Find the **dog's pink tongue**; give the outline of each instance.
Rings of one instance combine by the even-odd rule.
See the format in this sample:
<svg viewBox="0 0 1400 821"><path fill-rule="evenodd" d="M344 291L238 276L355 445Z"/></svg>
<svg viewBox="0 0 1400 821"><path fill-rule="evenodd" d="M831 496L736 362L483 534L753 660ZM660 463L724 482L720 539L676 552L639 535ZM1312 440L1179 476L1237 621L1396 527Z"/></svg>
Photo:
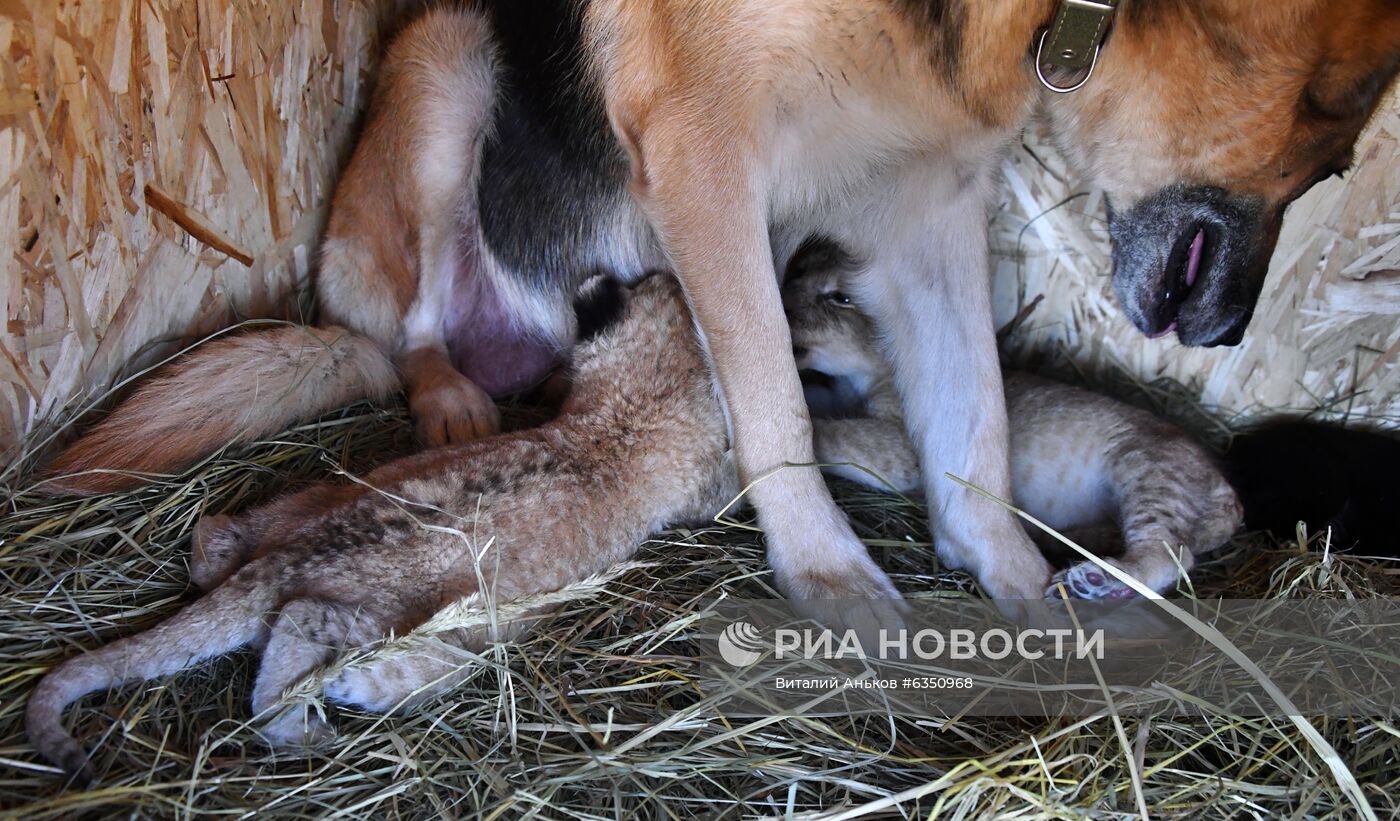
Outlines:
<svg viewBox="0 0 1400 821"><path fill-rule="evenodd" d="M1185 283L1188 288L1194 285L1198 274L1202 256L1205 238L1203 230L1198 232L1194 238L1190 248L1185 279Z"/></svg>

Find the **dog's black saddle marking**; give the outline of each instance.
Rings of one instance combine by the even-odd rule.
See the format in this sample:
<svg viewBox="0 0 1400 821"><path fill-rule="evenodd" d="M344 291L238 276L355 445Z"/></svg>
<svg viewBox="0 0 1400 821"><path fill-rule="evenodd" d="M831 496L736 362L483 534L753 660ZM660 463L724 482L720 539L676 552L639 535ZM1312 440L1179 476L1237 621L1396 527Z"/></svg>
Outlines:
<svg viewBox="0 0 1400 821"><path fill-rule="evenodd" d="M486 245L494 257L531 289L548 293L569 289L578 282L560 271L589 271L597 260L584 258L603 242L604 221L624 199L629 162L607 124L601 93L586 71L580 19L583 5L575 0L487 0L482 4L494 29L501 64L495 125L483 148L477 207Z"/></svg>

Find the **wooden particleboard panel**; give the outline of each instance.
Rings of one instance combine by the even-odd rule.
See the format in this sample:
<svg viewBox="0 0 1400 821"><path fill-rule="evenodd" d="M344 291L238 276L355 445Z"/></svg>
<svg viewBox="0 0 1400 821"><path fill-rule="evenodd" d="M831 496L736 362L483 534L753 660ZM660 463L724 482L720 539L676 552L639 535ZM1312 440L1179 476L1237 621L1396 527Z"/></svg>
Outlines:
<svg viewBox="0 0 1400 821"><path fill-rule="evenodd" d="M238 317L282 315L294 309L292 295L305 284L335 172L369 87L378 34L407 3L394 0L102 0L98 2L0 0L0 240L5 321L0 330L0 453L76 399L101 390L132 360L152 360L159 341L208 332Z"/></svg>
<svg viewBox="0 0 1400 821"><path fill-rule="evenodd" d="M1110 278L1111 266L1102 195L1088 188L1034 129L1005 162L1006 184L993 224L995 272L994 288L999 326L1038 297L1043 299L1007 342L1008 351L1016 362L1058 360L1101 378L1125 373L1146 382L1165 376L1189 386L1204 404L1241 419L1329 408L1332 413L1371 417L1381 426L1400 426L1400 97L1392 96L1359 140L1355 166L1344 181L1330 180L1319 185L1290 207L1258 309L1243 344L1232 348L1188 349L1171 339L1149 340L1134 330L1118 309Z"/></svg>

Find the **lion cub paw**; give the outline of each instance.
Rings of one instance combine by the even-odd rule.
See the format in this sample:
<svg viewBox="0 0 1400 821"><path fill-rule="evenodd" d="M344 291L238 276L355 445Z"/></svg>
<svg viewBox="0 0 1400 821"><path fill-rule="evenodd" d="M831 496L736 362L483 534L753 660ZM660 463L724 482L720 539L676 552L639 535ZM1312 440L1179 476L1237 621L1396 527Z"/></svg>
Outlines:
<svg viewBox="0 0 1400 821"><path fill-rule="evenodd" d="M1089 600L1105 600L1116 601L1133 599L1138 595L1132 588L1120 581L1094 562L1086 560L1059 571L1052 576L1044 595L1047 599L1058 600L1065 597ZM1104 562L1123 569L1119 563L1105 558Z"/></svg>
<svg viewBox="0 0 1400 821"><path fill-rule="evenodd" d="M336 730L324 719L314 712L301 707L293 707L283 711L259 728L259 732L273 749L312 749L324 746L334 741L337 736Z"/></svg>
<svg viewBox="0 0 1400 821"><path fill-rule="evenodd" d="M392 663L371 663L367 666L344 668L324 684L324 692L326 697L338 703L373 713L387 713L401 707L407 707L414 696L414 687L404 680Z"/></svg>
<svg viewBox="0 0 1400 821"><path fill-rule="evenodd" d="M191 580L201 590L206 592L218 586L238 569L246 557L247 547L235 522L230 516L221 514L201 517L193 532L190 565Z"/></svg>

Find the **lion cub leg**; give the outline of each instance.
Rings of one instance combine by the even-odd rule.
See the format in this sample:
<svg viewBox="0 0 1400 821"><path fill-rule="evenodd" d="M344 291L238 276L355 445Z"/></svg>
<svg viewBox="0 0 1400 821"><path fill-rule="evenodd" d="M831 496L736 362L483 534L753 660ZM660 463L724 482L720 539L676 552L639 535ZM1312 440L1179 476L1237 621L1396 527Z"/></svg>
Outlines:
<svg viewBox="0 0 1400 821"><path fill-rule="evenodd" d="M255 717L263 716L275 707L285 690L337 655L344 649L369 643L383 637L385 626L365 611L304 599L293 601L284 606L273 625L270 638L263 654L252 697L252 707ZM268 717L260 731L272 747L313 746L334 739L335 731L320 715L300 703L287 707Z"/></svg>
<svg viewBox="0 0 1400 821"><path fill-rule="evenodd" d="M1193 568L1197 557L1221 546L1237 531L1242 522L1242 510L1236 494L1205 451L1183 433L1158 421L1144 419L1141 424L1125 426L1133 435L1121 437L1108 451L1105 462L1110 485L1116 492L1123 547L1121 555L1103 561L1127 573L1155 592L1167 593ZM1075 563L1053 576L1046 595L1058 598L1060 584L1070 596L1089 599L1131 599L1138 593L1090 560ZM1137 418L1139 411L1124 408L1123 415Z"/></svg>
<svg viewBox="0 0 1400 821"><path fill-rule="evenodd" d="M900 418L881 418L813 419L814 446L817 459L824 472L882 491L894 490L903 493L921 492L921 474L917 460Z"/></svg>
<svg viewBox="0 0 1400 821"><path fill-rule="evenodd" d="M356 485L318 484L307 489L278 499L236 517L221 514L202 517L193 531L190 565L191 580L201 590L206 592L220 585L254 556L271 552L310 519L318 517L363 491Z"/></svg>
<svg viewBox="0 0 1400 821"><path fill-rule="evenodd" d="M410 650L367 659L364 663L348 667L326 683L324 694L333 701L374 713L383 713L410 708L459 686L480 669L475 657L493 640L490 630L484 627L446 631L429 639L417 640ZM535 620L527 616L515 621L500 624L494 641L512 641L528 631Z"/></svg>
<svg viewBox="0 0 1400 821"><path fill-rule="evenodd" d="M409 708L460 685L478 668L472 657L486 647L486 634L480 630L453 630L425 641L416 641L410 651L382 657L372 657L361 663L346 667L325 683L325 696L338 703L374 713L383 713Z"/></svg>

